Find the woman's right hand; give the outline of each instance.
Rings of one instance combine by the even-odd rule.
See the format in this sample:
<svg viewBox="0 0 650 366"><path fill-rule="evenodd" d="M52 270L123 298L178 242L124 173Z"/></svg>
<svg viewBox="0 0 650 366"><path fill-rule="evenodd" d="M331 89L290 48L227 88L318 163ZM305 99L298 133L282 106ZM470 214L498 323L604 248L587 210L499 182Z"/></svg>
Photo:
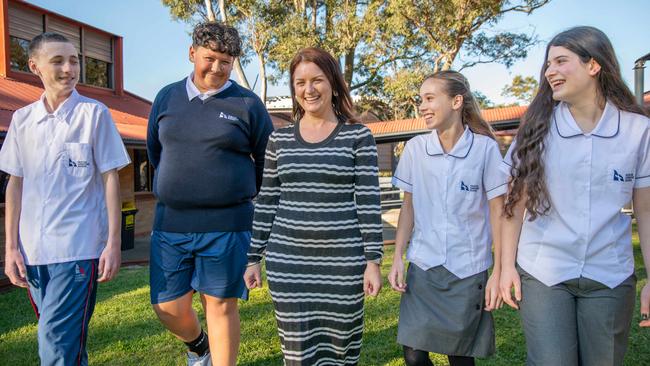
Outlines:
<svg viewBox="0 0 650 366"><path fill-rule="evenodd" d="M244 276L245 285L249 290L257 287L262 288L261 273L261 263L256 263L256 264L248 266L246 269Z"/></svg>
<svg viewBox="0 0 650 366"><path fill-rule="evenodd" d="M406 291L406 284L404 276L404 264L402 259L400 256L399 258L395 257L392 264L388 277L388 280L393 290L403 293Z"/></svg>
<svg viewBox="0 0 650 366"><path fill-rule="evenodd" d="M500 279L500 289L502 298L504 302L510 306L515 309L519 309L518 302L520 302L522 297L521 294L521 283L519 274L514 266L502 267ZM514 299L512 291L514 287Z"/></svg>

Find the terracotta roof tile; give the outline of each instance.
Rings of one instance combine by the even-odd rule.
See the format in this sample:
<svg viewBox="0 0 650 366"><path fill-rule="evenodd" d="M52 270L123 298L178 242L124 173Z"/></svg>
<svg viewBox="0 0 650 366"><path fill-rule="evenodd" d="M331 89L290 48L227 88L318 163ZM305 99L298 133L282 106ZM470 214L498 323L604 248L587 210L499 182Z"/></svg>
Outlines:
<svg viewBox="0 0 650 366"><path fill-rule="evenodd" d="M85 88L79 92L85 96L101 101L108 107L122 138L142 141L146 140L147 119L151 106L151 102L127 92L121 96L106 93L105 91L95 90L91 88ZM13 112L39 99L43 92L43 88L37 85L26 82L0 77L0 131L7 131Z"/></svg>
<svg viewBox="0 0 650 366"><path fill-rule="evenodd" d="M428 130L423 119L404 119L398 120L368 123L367 126L375 136L424 132ZM495 108L482 110L482 114L488 123L492 124L520 119L525 113L527 106L511 106L513 107Z"/></svg>

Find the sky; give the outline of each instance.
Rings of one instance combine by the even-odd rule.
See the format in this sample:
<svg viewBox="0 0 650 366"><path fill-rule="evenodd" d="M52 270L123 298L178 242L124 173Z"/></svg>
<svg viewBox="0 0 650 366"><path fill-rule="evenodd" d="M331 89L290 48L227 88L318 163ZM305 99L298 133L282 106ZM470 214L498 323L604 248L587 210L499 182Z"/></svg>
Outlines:
<svg viewBox="0 0 650 366"><path fill-rule="evenodd" d="M528 57L515 63L510 69L498 64L482 64L462 71L469 80L473 90L480 91L495 103L508 103L514 100L501 96L502 89L518 74L538 78L543 59L546 43L557 33L574 26L581 25L595 26L603 31L610 37L618 57L623 77L634 92L634 60L650 52L650 0L553 0L530 15L515 13L504 16L494 29L503 31L535 33L542 42L529 50ZM188 59L188 50L191 40L189 26L171 19L168 9L163 6L160 0L28 0L27 2L124 37L124 83L127 90L151 101L163 86L181 79L191 72L192 66ZM286 79L279 85L269 85L268 96L289 95ZM252 62L245 69L248 80L252 84L258 75L257 64ZM647 62L645 76L645 90L650 90L650 62ZM236 80L235 72L231 77Z"/></svg>

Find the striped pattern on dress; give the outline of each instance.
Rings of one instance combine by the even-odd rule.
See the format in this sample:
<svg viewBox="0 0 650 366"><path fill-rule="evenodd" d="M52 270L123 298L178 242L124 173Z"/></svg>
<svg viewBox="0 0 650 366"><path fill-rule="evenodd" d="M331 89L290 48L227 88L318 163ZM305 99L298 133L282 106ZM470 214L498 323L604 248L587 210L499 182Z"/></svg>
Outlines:
<svg viewBox="0 0 650 366"><path fill-rule="evenodd" d="M362 125L339 124L330 137L319 144L304 143L297 135L298 125L278 130L271 135L267 148L263 182L256 203L251 246L249 252L249 263L260 262L266 255L266 270L286 365L354 365L358 363L362 341L364 311L363 276L367 260L381 259L383 251L376 144L368 128Z"/></svg>

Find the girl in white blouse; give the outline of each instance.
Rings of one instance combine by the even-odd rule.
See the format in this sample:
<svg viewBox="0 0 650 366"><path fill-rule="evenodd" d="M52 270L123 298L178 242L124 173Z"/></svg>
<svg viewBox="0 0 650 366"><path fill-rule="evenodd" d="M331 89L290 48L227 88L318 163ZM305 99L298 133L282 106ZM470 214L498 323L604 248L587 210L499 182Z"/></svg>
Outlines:
<svg viewBox="0 0 650 366"><path fill-rule="evenodd" d="M505 302L520 310L527 345L529 365L619 365L623 362L634 306L636 280L631 242L631 218L620 211L632 199L647 270L650 263L650 135L648 119L623 81L612 45L605 34L593 27L576 27L556 35L548 45L538 93L528 109L514 143L506 157L504 166L511 176L503 226L503 268L500 281L501 292ZM650 288L646 284L642 293L642 314L649 313Z"/></svg>
<svg viewBox="0 0 650 366"><path fill-rule="evenodd" d="M442 70L425 79L420 90L422 102L419 109L431 133L413 138L406 145L392 183L405 191L397 229L395 254L389 280L393 289L402 293L398 331L398 342L404 346L404 356L407 366L432 365L427 352L434 352L448 355L451 366L474 365L474 357L485 357L494 353L494 327L490 311L502 305L498 289L499 275L499 220L502 212L503 196L507 188L507 175L500 169L502 158L490 127L483 119L466 79L461 73ZM410 239L406 259L411 262L405 279L402 255ZM496 248L493 275L488 278L488 270L492 264L492 243Z"/></svg>

